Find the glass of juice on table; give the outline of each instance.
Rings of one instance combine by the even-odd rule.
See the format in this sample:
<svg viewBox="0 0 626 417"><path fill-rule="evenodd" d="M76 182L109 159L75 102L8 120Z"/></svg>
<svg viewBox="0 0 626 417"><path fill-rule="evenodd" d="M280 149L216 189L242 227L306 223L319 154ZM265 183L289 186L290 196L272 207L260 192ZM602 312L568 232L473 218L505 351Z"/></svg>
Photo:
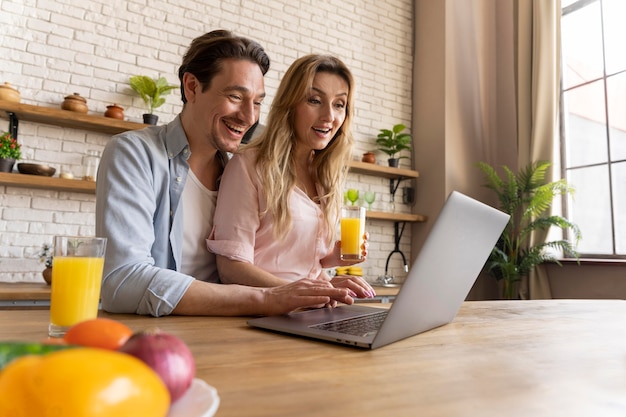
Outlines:
<svg viewBox="0 0 626 417"><path fill-rule="evenodd" d="M362 251L363 238L365 233L365 220L366 208L357 206L343 206L341 213L340 225L341 233L341 259L357 261L363 260Z"/></svg>
<svg viewBox="0 0 626 417"><path fill-rule="evenodd" d="M54 240L50 311L49 337L62 337L71 326L85 320L97 318L104 260L107 239L96 237L81 237L55 236Z"/></svg>

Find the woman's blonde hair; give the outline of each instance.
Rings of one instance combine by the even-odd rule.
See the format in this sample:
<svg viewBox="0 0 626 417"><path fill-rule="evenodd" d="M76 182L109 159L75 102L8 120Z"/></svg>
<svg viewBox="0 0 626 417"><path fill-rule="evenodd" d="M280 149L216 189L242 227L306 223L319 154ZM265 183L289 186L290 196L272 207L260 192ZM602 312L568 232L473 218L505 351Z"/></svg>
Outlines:
<svg viewBox="0 0 626 417"><path fill-rule="evenodd" d="M345 120L326 148L314 152L312 168L315 181L320 185L323 193L319 198L329 229L329 242L333 240L335 227L343 200L342 190L351 156L354 140L351 130L353 114L354 80L350 71L341 60L333 56L312 54L300 58L291 65L282 79L268 115L267 124L260 136L242 148L257 148L256 168L261 177L262 185L265 192L266 209L260 216L271 214L274 218L274 235L279 239L285 236L292 224L288 203L290 193L296 184L296 164L294 156L296 141L294 125L294 110L296 105L307 99L307 95L311 89L315 75L321 72L339 75L348 85L348 93Z"/></svg>

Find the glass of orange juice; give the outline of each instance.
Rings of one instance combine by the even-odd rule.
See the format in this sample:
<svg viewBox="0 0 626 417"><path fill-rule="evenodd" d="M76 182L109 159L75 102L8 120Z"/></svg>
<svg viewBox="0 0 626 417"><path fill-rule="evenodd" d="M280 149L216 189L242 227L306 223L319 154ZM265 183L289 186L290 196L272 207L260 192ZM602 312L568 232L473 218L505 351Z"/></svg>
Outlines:
<svg viewBox="0 0 626 417"><path fill-rule="evenodd" d="M343 206L341 212L340 226L341 232L341 259L346 260L359 261L363 260L362 251L363 238L365 233L365 217L366 211L365 207L355 206Z"/></svg>
<svg viewBox="0 0 626 417"><path fill-rule="evenodd" d="M76 323L97 317L99 304L102 276L107 239L96 237L81 237L55 236L54 241L50 309L50 321L48 333L52 337L62 337L68 329Z"/></svg>

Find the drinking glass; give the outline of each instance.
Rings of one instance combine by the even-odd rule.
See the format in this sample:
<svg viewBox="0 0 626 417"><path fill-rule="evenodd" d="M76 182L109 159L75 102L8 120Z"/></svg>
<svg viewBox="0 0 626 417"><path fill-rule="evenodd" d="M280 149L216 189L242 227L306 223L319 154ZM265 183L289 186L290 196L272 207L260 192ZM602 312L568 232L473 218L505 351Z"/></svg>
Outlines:
<svg viewBox="0 0 626 417"><path fill-rule="evenodd" d="M359 261L363 260L362 251L361 247L363 243L363 237L365 233L365 219L366 211L364 207L356 206L343 206L341 214L340 226L341 232L341 252L340 256L342 260L355 260Z"/></svg>
<svg viewBox="0 0 626 417"><path fill-rule="evenodd" d="M50 309L50 320L48 332L50 337L62 337L70 327L82 321L97 318L105 253L107 239L95 237L80 237L54 236L54 252L52 274Z"/></svg>
<svg viewBox="0 0 626 417"><path fill-rule="evenodd" d="M347 190L347 197L348 199L352 204L353 207L358 200L359 198L359 191L356 189L352 189L352 188Z"/></svg>
<svg viewBox="0 0 626 417"><path fill-rule="evenodd" d="M372 191L366 191L364 194L364 199L365 201L368 205L368 209L371 210L372 210L372 204L374 203L376 195L376 193Z"/></svg>

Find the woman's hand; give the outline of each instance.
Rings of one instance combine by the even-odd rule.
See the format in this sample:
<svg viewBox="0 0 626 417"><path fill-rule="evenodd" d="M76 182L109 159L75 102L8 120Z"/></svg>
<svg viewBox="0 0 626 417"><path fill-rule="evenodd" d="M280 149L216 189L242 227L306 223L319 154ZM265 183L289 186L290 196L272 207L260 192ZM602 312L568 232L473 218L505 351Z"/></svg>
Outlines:
<svg viewBox="0 0 626 417"><path fill-rule="evenodd" d="M338 266L349 266L357 264L365 261L367 257L368 251L368 244L369 234L370 233L366 232L363 237L363 243L361 246L361 252L363 259L359 260L341 260L341 241L336 241L333 251L320 261L323 268L330 268Z"/></svg>
<svg viewBox="0 0 626 417"><path fill-rule="evenodd" d="M340 275L332 278L330 282L336 288L347 288L349 291L349 295L354 298L373 298L376 294L375 290L372 287L366 280L359 276L347 275Z"/></svg>

